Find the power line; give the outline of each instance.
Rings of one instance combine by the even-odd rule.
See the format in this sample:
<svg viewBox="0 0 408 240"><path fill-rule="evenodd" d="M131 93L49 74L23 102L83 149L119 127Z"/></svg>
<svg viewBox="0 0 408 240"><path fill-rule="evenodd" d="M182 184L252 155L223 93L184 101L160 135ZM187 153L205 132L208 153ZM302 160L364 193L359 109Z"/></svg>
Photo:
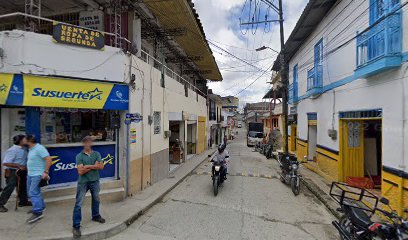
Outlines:
<svg viewBox="0 0 408 240"><path fill-rule="evenodd" d="M258 80L267 72L271 70L270 69L273 65L273 63L270 67L265 70L264 71L262 74L253 81L247 86L236 94L235 93L234 97L237 96L251 86Z"/></svg>

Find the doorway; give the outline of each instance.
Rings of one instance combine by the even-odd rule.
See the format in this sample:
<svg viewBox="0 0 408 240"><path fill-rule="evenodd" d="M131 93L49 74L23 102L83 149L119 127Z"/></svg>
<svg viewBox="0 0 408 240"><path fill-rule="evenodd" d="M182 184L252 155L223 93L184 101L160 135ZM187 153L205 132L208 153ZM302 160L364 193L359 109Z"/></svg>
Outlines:
<svg viewBox="0 0 408 240"><path fill-rule="evenodd" d="M376 188L381 188L382 151L382 120L369 120L364 122L364 171L365 177L369 178L373 181Z"/></svg>
<svg viewBox="0 0 408 240"><path fill-rule="evenodd" d="M316 160L317 139L317 125L309 125L308 128L308 160L313 161L315 162Z"/></svg>
<svg viewBox="0 0 408 240"><path fill-rule="evenodd" d="M181 136L181 122L179 121L169 121L169 128L171 132L171 134L169 138L169 159L170 163L169 167L169 171L172 171L178 167L181 162L182 164L183 156L183 148Z"/></svg>
<svg viewBox="0 0 408 240"><path fill-rule="evenodd" d="M362 120L358 119L353 119L351 120L342 120L341 123L342 165L341 170L342 176L341 180L345 181L349 177L362 177L371 180L376 188L381 187L382 153L382 119L366 119Z"/></svg>

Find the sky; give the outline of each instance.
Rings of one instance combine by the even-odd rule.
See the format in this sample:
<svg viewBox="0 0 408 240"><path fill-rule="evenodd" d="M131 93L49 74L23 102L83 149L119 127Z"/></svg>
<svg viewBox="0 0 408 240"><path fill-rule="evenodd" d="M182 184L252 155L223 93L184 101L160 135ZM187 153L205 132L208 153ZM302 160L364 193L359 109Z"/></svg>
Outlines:
<svg viewBox="0 0 408 240"><path fill-rule="evenodd" d="M277 54L271 50L267 49L256 53L255 49L264 45L280 52L279 23L267 24L259 24L256 26L241 26L239 21L246 22L251 21L252 17L261 21L265 20L266 15L268 20L274 20L279 18L276 13L259 0L193 0L203 26L207 39L225 50L257 67L253 67L232 57L227 53L210 45L219 68L223 77L223 82L212 82L208 84L213 92L222 96L235 95L239 98L241 107L248 102L260 102L265 93L272 87L269 83L271 76L271 72L266 70L270 69L276 59ZM288 38L303 10L306 5L308 0L283 0L284 8L284 19L285 39ZM259 78L255 83L243 91L241 91L257 78ZM273 2L278 5L278 0L271 0ZM254 14L255 4L257 14Z"/></svg>

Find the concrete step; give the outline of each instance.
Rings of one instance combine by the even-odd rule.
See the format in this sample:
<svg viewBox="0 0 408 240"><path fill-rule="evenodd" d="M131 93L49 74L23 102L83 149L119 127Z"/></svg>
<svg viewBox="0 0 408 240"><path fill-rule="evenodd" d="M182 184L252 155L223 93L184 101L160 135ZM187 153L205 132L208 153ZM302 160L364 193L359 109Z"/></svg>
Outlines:
<svg viewBox="0 0 408 240"><path fill-rule="evenodd" d="M74 195L76 194L76 182L75 184L71 184L68 186L59 187L57 188L53 186L48 186L43 189L43 195L44 199L50 198L61 197L61 196ZM123 184L122 180L101 180L101 191L110 189L123 188Z"/></svg>
<svg viewBox="0 0 408 240"><path fill-rule="evenodd" d="M50 186L43 189L42 193L46 204L71 205L75 205L76 191L76 184L68 186L57 188ZM101 184L100 198L103 203L111 203L118 202L124 200L125 196L125 191L124 186L122 180L115 180L111 181L103 180L102 179ZM9 203L14 206L16 198L15 191L11 197L10 196ZM86 201L90 201L91 196L89 191L86 195Z"/></svg>

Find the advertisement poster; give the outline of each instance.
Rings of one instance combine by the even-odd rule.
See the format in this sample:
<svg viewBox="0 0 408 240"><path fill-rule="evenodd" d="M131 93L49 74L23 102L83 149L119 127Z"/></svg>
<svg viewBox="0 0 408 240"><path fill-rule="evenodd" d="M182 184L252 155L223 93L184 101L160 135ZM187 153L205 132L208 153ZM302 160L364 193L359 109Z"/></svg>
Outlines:
<svg viewBox="0 0 408 240"><path fill-rule="evenodd" d="M81 152L83 148L80 146L76 147L71 147L49 148L48 150L51 156L52 160L52 165L50 169L50 185L57 184L73 182L77 181L78 177L76 162L76 155ZM100 173L101 178L111 177L115 177L115 146L117 146L113 144L109 145L94 146L93 149L94 151L98 151L101 155L104 168Z"/></svg>

